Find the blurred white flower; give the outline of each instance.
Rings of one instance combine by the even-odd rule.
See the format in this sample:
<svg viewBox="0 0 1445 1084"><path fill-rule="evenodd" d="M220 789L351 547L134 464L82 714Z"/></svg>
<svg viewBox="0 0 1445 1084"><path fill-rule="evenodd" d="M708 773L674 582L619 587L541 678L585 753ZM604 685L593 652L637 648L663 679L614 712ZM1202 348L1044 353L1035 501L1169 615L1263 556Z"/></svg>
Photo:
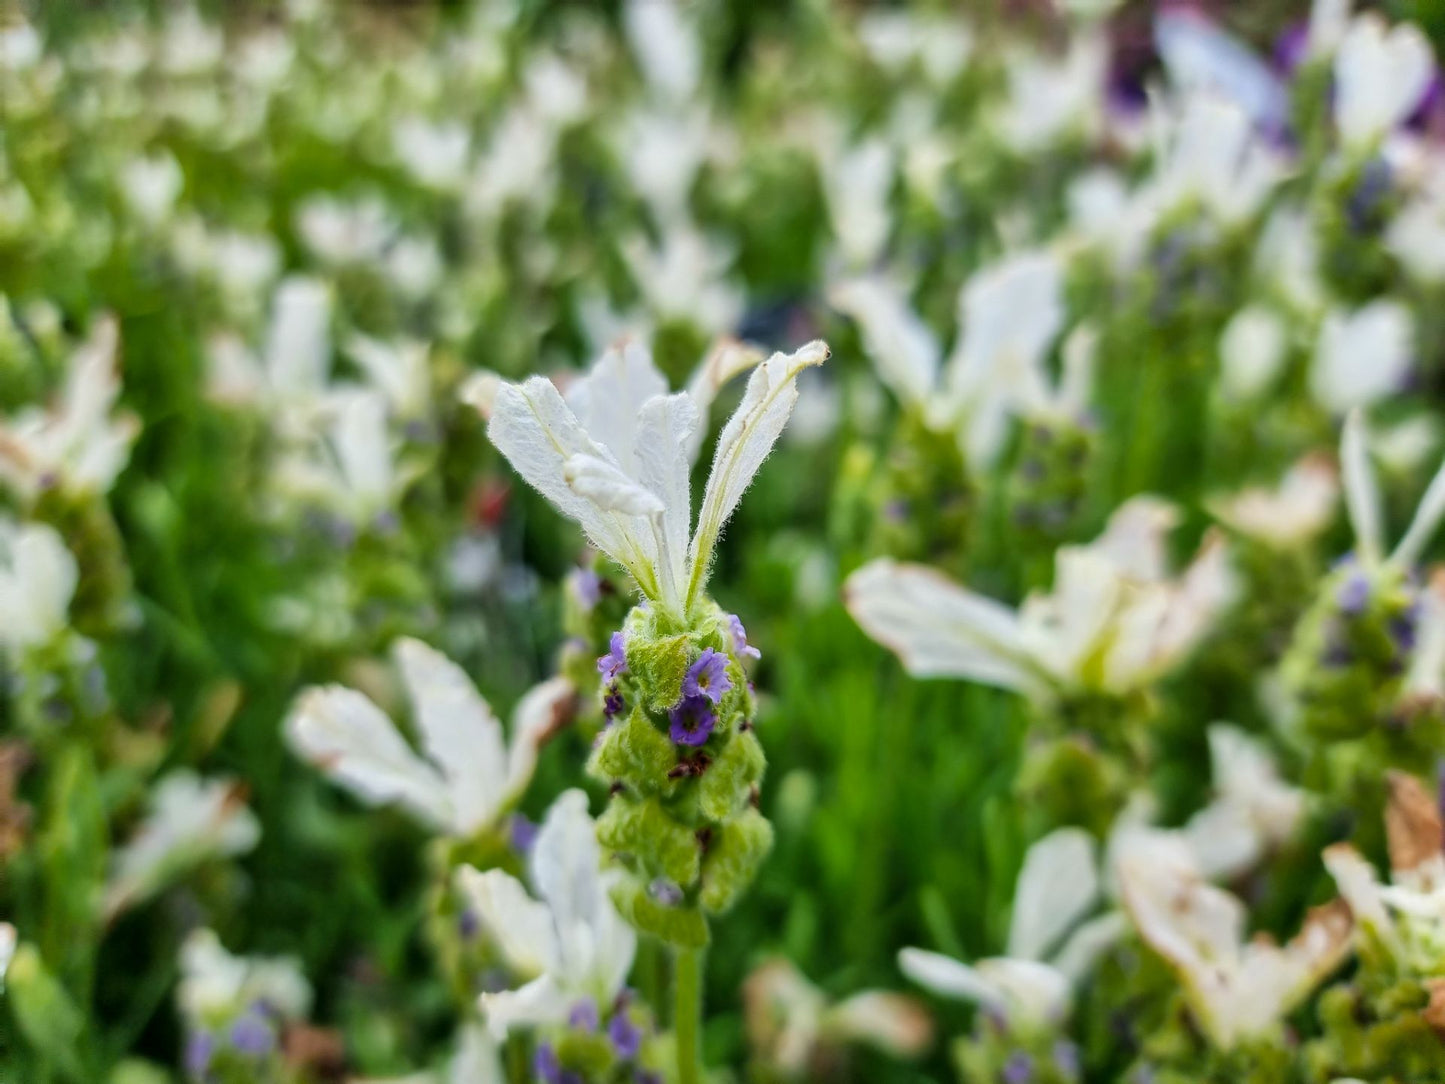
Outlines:
<svg viewBox="0 0 1445 1084"><path fill-rule="evenodd" d="M419 116L406 116L395 122L392 132L393 151L402 168L421 186L445 193L459 190L467 175L471 150L471 138L466 126L459 121L434 122Z"/></svg>
<svg viewBox="0 0 1445 1084"><path fill-rule="evenodd" d="M1196 1021L1219 1050L1230 1050L1242 1041L1276 1032L1287 1014L1345 959L1349 952L1352 926L1347 909L1338 902L1309 911L1299 935L1282 947L1260 934L1246 941L1247 909L1236 897L1206 882L1188 848L1170 833L1135 832L1118 858L1116 869L1125 908L1139 936L1176 972Z"/></svg>
<svg viewBox="0 0 1445 1084"><path fill-rule="evenodd" d="M299 205L295 215L295 225L302 242L323 263L340 266L379 260L397 230L393 213L379 196L372 195L349 201L330 196L318 195L309 198Z"/></svg>
<svg viewBox="0 0 1445 1084"><path fill-rule="evenodd" d="M1322 311L1326 303L1326 292L1320 276L1319 246L1313 222L1307 212L1293 205L1280 206L1270 217L1261 235L1255 258L1255 273L1266 286L1278 289L1289 303L1302 315L1311 316Z"/></svg>
<svg viewBox="0 0 1445 1084"><path fill-rule="evenodd" d="M1411 275L1426 283L1434 285L1445 281L1445 171L1441 170L1442 162L1437 159L1426 176L1422 190L1410 199L1391 222L1386 232L1385 244Z"/></svg>
<svg viewBox="0 0 1445 1084"><path fill-rule="evenodd" d="M18 938L18 933L15 926L8 922L0 922L0 992L3 992L5 977L16 950Z"/></svg>
<svg viewBox="0 0 1445 1084"><path fill-rule="evenodd" d="M1349 28L1352 0L1313 0L1308 23L1306 44L1308 57L1316 59L1333 57Z"/></svg>
<svg viewBox="0 0 1445 1084"><path fill-rule="evenodd" d="M1413 519L1395 549L1386 555L1385 551L1383 503L1374 471L1370 463L1369 439L1362 414L1357 408L1347 416L1342 435L1340 457L1346 505L1356 541L1354 554L1369 576L1389 567L1407 571L1418 562L1445 514L1445 463L1441 466L1425 491Z"/></svg>
<svg viewBox="0 0 1445 1084"><path fill-rule="evenodd" d="M563 398L551 382L535 375L521 385L503 383L495 389L487 435L524 479L582 527L590 541L630 573L646 596L681 618L702 595L720 532L784 428L798 395L796 381L801 370L827 360L827 346L814 341L789 356L778 352L753 370L741 403L720 436L695 530L691 530L689 456L703 412L693 392L720 385L721 377L737 369L726 357L691 390L671 395L645 352L634 346L611 352Z"/></svg>
<svg viewBox="0 0 1445 1084"><path fill-rule="evenodd" d="M696 94L702 76L702 46L694 18L694 7L671 0L628 0L623 9L623 23L628 42L653 95L660 101L677 102L689 100Z"/></svg>
<svg viewBox="0 0 1445 1084"><path fill-rule="evenodd" d="M1221 96L1239 106L1256 126L1272 129L1282 126L1288 120L1288 98L1284 86L1268 65L1246 44L1196 9L1165 7L1155 18L1154 39L1172 86L1186 94L1205 92Z"/></svg>
<svg viewBox="0 0 1445 1084"><path fill-rule="evenodd" d="M938 995L970 1001L1001 1013L1014 1024L1059 1026L1069 1011L1074 991L1099 959L1126 930L1122 915L1114 911L1085 922L1103 898L1095 842L1082 828L1062 828L1038 840L1027 852L1016 886L1006 956L984 958L970 965L941 954L908 947L899 952L899 967L908 978Z"/></svg>
<svg viewBox="0 0 1445 1084"><path fill-rule="evenodd" d="M1079 33L1073 37L1067 53L1062 58L1023 48L1011 50L1004 55L1009 89L1005 100L992 118L1005 144L1019 155L1031 156L1071 136L1089 138L1096 132L1101 117L1107 50L1105 39L1092 33Z"/></svg>
<svg viewBox="0 0 1445 1084"><path fill-rule="evenodd" d="M1435 65L1429 41L1417 26L1403 22L1391 28L1380 14L1366 11L1353 19L1335 55L1335 116L1341 140L1351 151L1365 151L1405 121L1416 108L1427 89Z"/></svg>
<svg viewBox="0 0 1445 1084"><path fill-rule="evenodd" d="M945 14L929 14L902 8L869 8L858 18L857 37L873 61L892 74L898 75L910 64L919 63L930 82L938 86L948 85L962 72L973 54L974 36L967 24L959 18Z"/></svg>
<svg viewBox="0 0 1445 1084"><path fill-rule="evenodd" d="M1281 159L1259 136L1249 114L1240 105L1215 93L1201 90L1187 93L1170 107L1159 107L1153 112L1157 160L1155 173L1142 194L1160 218L1194 205L1200 206L1224 226L1237 226L1255 214L1286 173Z"/></svg>
<svg viewBox="0 0 1445 1084"><path fill-rule="evenodd" d="M1415 332L1412 314L1403 304L1389 299L1377 299L1352 312L1334 309L1325 315L1310 372L1310 390L1318 404L1338 416L1356 407L1369 406L1403 390L1414 361Z"/></svg>
<svg viewBox="0 0 1445 1084"><path fill-rule="evenodd" d="M688 221L674 220L663 232L657 246L636 235L623 241L622 250L633 276L651 311L661 320L693 323L709 337L734 330L743 312L743 291L729 275L736 253L731 243L705 233Z"/></svg>
<svg viewBox="0 0 1445 1084"><path fill-rule="evenodd" d="M772 1069L788 1077L806 1077L820 1052L855 1042L873 1046L896 1058L908 1059L920 1056L932 1044L933 1022L924 1006L913 998L889 991L865 990L833 1004L787 958L774 956L753 969L744 982L742 992L745 1027L754 1056Z"/></svg>
<svg viewBox="0 0 1445 1084"><path fill-rule="evenodd" d="M17 523L0 514L0 644L12 653L41 648L53 642L67 628L69 607L78 582L78 565L57 531L42 523Z"/></svg>
<svg viewBox="0 0 1445 1084"><path fill-rule="evenodd" d="M260 1003L284 1019L303 1020L310 1011L312 992L297 957L237 957L227 951L214 931L203 928L192 931L183 942L180 951L180 978L176 993L177 1003L183 1015L196 1025L205 1026L217 1018L240 1012Z"/></svg>
<svg viewBox="0 0 1445 1084"><path fill-rule="evenodd" d="M619 156L626 168L633 190L650 204L658 223L670 224L687 218L688 198L699 171L707 156L713 133L710 115L701 108L684 109L648 106L631 111L625 115L617 137Z"/></svg>
<svg viewBox="0 0 1445 1084"><path fill-rule="evenodd" d="M173 155L163 150L152 155L133 158L120 170L119 181L122 194L129 209L148 227L154 228L164 223L173 210L184 184L184 176Z"/></svg>
<svg viewBox="0 0 1445 1084"><path fill-rule="evenodd" d="M517 989L481 995L481 1008L493 1038L501 1042L513 1028L562 1023L580 1002L606 1007L614 1002L626 980L636 948L636 934L618 913L609 894L617 873L602 871L602 856L584 792L575 789L564 792L552 805L542 823L529 856L529 879L539 898L532 897L520 881L497 868L481 872L465 865L457 872L456 883L513 972L528 981Z"/></svg>
<svg viewBox="0 0 1445 1084"><path fill-rule="evenodd" d="M319 279L292 274L283 280L275 291L264 347L259 357L250 353L239 339L225 334L212 339L208 353L210 392L221 401L264 404L290 414L310 413L327 388L331 362L331 326L333 299L330 285Z"/></svg>
<svg viewBox="0 0 1445 1084"><path fill-rule="evenodd" d="M1207 502L1208 510L1226 526L1251 539L1282 553L1293 552L1317 538L1334 521L1340 494L1338 475L1331 463L1321 456L1307 456L1292 466L1275 488L1251 487L1227 496L1214 497Z"/></svg>
<svg viewBox="0 0 1445 1084"><path fill-rule="evenodd" d="M429 349L426 344L406 339L387 342L354 332L343 344L344 353L362 370L371 386L384 395L392 413L402 419L417 419L429 414L431 403L431 371L429 363Z"/></svg>
<svg viewBox="0 0 1445 1084"><path fill-rule="evenodd" d="M957 677L1010 689L1037 700L1095 690L1122 695L1148 685L1171 670L1200 643L1237 595L1237 580L1219 538L1209 538L1182 577L1168 579L1164 556L1165 535L1177 520L1171 507L1155 498L1137 497L1117 509L1104 534L1087 546L1062 546L1055 555L1055 583L1051 594L1032 593L1017 610L963 587L925 566L900 564L886 558L874 560L850 576L845 585L845 604L865 632L898 655L909 673L922 677Z"/></svg>
<svg viewBox="0 0 1445 1084"><path fill-rule="evenodd" d="M1287 329L1284 319L1276 312L1262 304L1251 304L1238 311L1226 326L1221 336L1219 348L1221 366L1220 387L1226 397L1236 400L1254 400L1265 394L1275 382L1280 374L1288 346Z"/></svg>
<svg viewBox="0 0 1445 1084"><path fill-rule="evenodd" d="M151 793L148 813L129 841L112 852L112 868L105 887L101 905L106 921L149 897L192 868L212 858L240 855L252 849L260 838L260 823L247 807L240 786L225 778L204 779L187 770L176 770L162 779Z"/></svg>
<svg viewBox="0 0 1445 1084"><path fill-rule="evenodd" d="M1200 871L1207 877L1227 880L1254 869L1269 852L1292 839L1306 812L1305 793L1281 780L1273 755L1264 743L1236 727L1216 722L1207 729L1215 798L1191 818L1181 830Z"/></svg>
<svg viewBox="0 0 1445 1084"><path fill-rule="evenodd" d="M467 837L495 826L525 790L534 770L540 745L568 720L576 690L562 677L541 683L521 699L513 716L511 747L506 746L501 723L457 664L419 641L401 638L393 647L393 657L404 684L425 757L413 751L392 721L364 694L337 684L305 691L285 721L286 739L298 754L371 805L398 802L437 831L456 837Z"/></svg>
<svg viewBox="0 0 1445 1084"><path fill-rule="evenodd" d="M864 268L875 262L882 253L892 232L893 220L890 198L896 175L896 156L892 147L881 137L868 137L850 145L844 143L835 125L819 128L819 136L813 140L833 234L843 263L850 268Z"/></svg>
<svg viewBox="0 0 1445 1084"><path fill-rule="evenodd" d="M140 421L132 414L114 411L121 386L117 363L118 327L113 317L103 317L96 322L89 339L71 354L63 388L51 408L29 407L0 423L0 477L24 502L32 502L43 492L56 487L75 495L106 494L127 462L131 445L139 433Z"/></svg>

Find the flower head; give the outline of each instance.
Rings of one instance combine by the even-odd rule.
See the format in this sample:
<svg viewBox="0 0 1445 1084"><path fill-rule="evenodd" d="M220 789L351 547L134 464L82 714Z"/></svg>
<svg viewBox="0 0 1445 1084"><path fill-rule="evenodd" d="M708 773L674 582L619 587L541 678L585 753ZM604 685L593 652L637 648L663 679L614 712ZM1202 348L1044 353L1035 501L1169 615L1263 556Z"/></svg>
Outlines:
<svg viewBox="0 0 1445 1084"><path fill-rule="evenodd" d="M721 702L722 698L732 687L732 682L727 673L728 655L707 647L695 662L690 665L684 676L682 691L685 698L705 698L715 705Z"/></svg>
<svg viewBox="0 0 1445 1084"><path fill-rule="evenodd" d="M667 712L670 724L669 735L675 744L690 746L701 746L707 741L716 723L716 714L707 696L687 696Z"/></svg>

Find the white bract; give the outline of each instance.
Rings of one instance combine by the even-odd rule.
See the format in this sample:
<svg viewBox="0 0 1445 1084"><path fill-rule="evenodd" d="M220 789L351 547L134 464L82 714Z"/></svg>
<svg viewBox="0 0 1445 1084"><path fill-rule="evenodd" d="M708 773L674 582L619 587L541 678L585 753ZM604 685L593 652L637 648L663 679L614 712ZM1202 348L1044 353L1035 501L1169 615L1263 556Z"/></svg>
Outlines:
<svg viewBox="0 0 1445 1084"><path fill-rule="evenodd" d="M310 1009L312 992L296 957L237 957L227 951L214 931L202 928L192 931L183 942L180 953L180 977L176 997L181 1013L195 1023L202 1025L262 1003L285 1019L304 1020Z"/></svg>
<svg viewBox="0 0 1445 1084"><path fill-rule="evenodd" d="M514 1028L564 1023L577 1004L587 1002L604 1011L615 1001L627 978L636 948L636 934L615 909L610 894L616 871L603 871L601 854L584 792L575 789L564 792L546 813L530 853L529 876L536 898L515 878L497 868L483 872L464 866L457 873L456 883L511 969L526 982L517 989L481 995L481 1007L493 1037L500 1041Z"/></svg>
<svg viewBox="0 0 1445 1084"><path fill-rule="evenodd" d="M1386 820L1391 869L1390 884L1382 884L1373 865L1349 843L1334 844L1326 849L1322 858L1361 930L1373 936L1391 959L1413 976L1437 976L1445 964L1445 836L1438 807L1431 795L1413 776L1391 772Z"/></svg>
<svg viewBox="0 0 1445 1084"><path fill-rule="evenodd" d="M0 992L3 992L5 977L16 950L18 939L18 933L15 926L8 922L0 921Z"/></svg>
<svg viewBox="0 0 1445 1084"><path fill-rule="evenodd" d="M908 978L939 995L970 1001L1004 1014L1016 1026L1060 1025L1070 1009L1073 992L1099 958L1123 933L1123 917L1114 911L1087 922L1083 920L1098 906L1102 896L1095 842L1082 828L1061 828L1040 839L1027 852L1018 880L1006 954L969 965L939 953L909 947L899 951L899 967Z"/></svg>
<svg viewBox="0 0 1445 1084"><path fill-rule="evenodd" d="M695 529L691 532L689 453L701 421L702 410L691 392L666 395L666 384L643 352L625 350L611 352L586 380L575 383L565 398L547 378L533 377L521 384L500 383L490 406L489 437L524 479L581 526L594 545L627 569L645 595L678 619L683 618L702 595L719 534L785 426L797 397L796 378L805 367L821 364L829 355L825 344L814 341L791 355L776 353L752 372L740 405L721 433Z"/></svg>
<svg viewBox="0 0 1445 1084"><path fill-rule="evenodd" d="M1288 346L1287 329L1284 319L1271 309L1262 305L1254 304L1241 309L1226 326L1220 338L1221 388L1227 397L1237 400L1253 400L1267 392L1279 376Z"/></svg>
<svg viewBox="0 0 1445 1084"><path fill-rule="evenodd" d="M1280 553L1290 553L1316 539L1334 521L1340 494L1338 474L1333 465L1322 456L1310 455L1294 464L1275 487L1249 487L1231 495L1212 498L1207 503L1208 510L1229 528Z"/></svg>
<svg viewBox="0 0 1445 1084"><path fill-rule="evenodd" d="M1337 416L1355 407L1369 406L1403 390L1414 359L1415 331L1411 314L1405 306L1393 300L1377 299L1352 312L1332 309L1324 319L1310 373L1310 389L1316 401Z"/></svg>
<svg viewBox="0 0 1445 1084"><path fill-rule="evenodd" d="M788 960L777 956L756 967L745 980L742 991L745 1023L753 1053L770 1067L790 1077L807 1075L818 1054L854 1042L873 1046L897 1058L920 1056L932 1041L933 1027L928 1013L915 999L889 991L863 990L834 1004Z"/></svg>
<svg viewBox="0 0 1445 1084"><path fill-rule="evenodd" d="M1281 780L1273 757L1266 744L1233 726L1218 722L1207 728L1215 796L1212 802L1193 816L1181 831L1201 872L1207 877L1227 880L1253 869L1266 854L1289 840L1302 822L1306 809L1305 793Z"/></svg>
<svg viewBox="0 0 1445 1084"><path fill-rule="evenodd" d="M1445 463L1441 466L1425 491L1414 517L1395 549L1387 555L1385 551L1383 502L1370 458L1367 433L1362 413L1356 409L1347 416L1342 435L1340 457L1346 505L1356 540L1354 553L1368 576L1385 572L1408 570L1417 564L1445 513Z"/></svg>
<svg viewBox="0 0 1445 1084"><path fill-rule="evenodd" d="M1041 251L1016 254L975 274L959 293L959 336L945 364L939 340L909 306L899 285L882 277L861 278L835 286L830 296L832 304L858 321L865 347L883 379L904 404L918 410L932 428L955 431L972 467L981 470L992 464L1002 447L1012 417L1057 409L1061 403L1082 411L1088 390L1087 356L1074 356L1085 365L1072 365L1066 356L1062 382L1055 388L1044 362L1065 321L1062 266L1055 255Z"/></svg>
<svg viewBox="0 0 1445 1084"><path fill-rule="evenodd" d="M1176 520L1172 507L1154 498L1139 497L1118 508L1103 535L1089 545L1063 547L1058 551L1053 592L1031 594L1017 610L952 582L932 569L879 558L855 572L845 584L846 605L865 632L899 656L908 672L921 677L957 677L1010 689L1040 701L1091 690L1123 695L1148 685L1172 669L1207 635L1236 595L1236 579L1219 538L1207 540L1189 568L1177 580L1167 577L1163 539Z"/></svg>
<svg viewBox="0 0 1445 1084"><path fill-rule="evenodd" d="M108 317L98 321L89 339L71 355L63 388L51 408L30 407L0 423L0 479L24 501L33 501L44 491L56 487L75 496L106 494L128 459L130 447L139 432L139 421L134 415L114 411L121 385L116 360L118 338L116 320Z"/></svg>
<svg viewBox="0 0 1445 1084"><path fill-rule="evenodd" d="M1338 905L1317 908L1309 913L1299 934L1283 947L1260 935L1246 940L1247 910L1236 897L1206 882L1189 849L1175 834L1141 831L1133 834L1117 859L1116 872L1125 908L1138 934L1177 974L1196 1020L1216 1047L1227 1050L1247 1039L1272 1035L1280 1029L1283 1018L1347 957L1352 926L1347 911Z"/></svg>
<svg viewBox="0 0 1445 1084"><path fill-rule="evenodd" d="M55 641L67 628L69 607L78 582L78 565L57 531L47 525L38 523L16 523L0 515L0 646L15 653L40 648Z"/></svg>
<svg viewBox="0 0 1445 1084"><path fill-rule="evenodd" d="M1378 13L1368 12L1355 16L1339 47L1334 60L1335 88L1335 115L1341 141L1353 151L1367 150L1408 118L1426 91L1435 65L1429 41L1418 27L1408 22L1390 27Z"/></svg>
<svg viewBox="0 0 1445 1084"><path fill-rule="evenodd" d="M260 836L260 823L245 804L243 794L235 783L226 779L204 779L189 771L176 770L161 780L152 793L148 813L130 840L112 853L112 868L102 899L102 912L108 920L126 908L140 902L194 866L212 858L239 855L254 847Z"/></svg>
<svg viewBox="0 0 1445 1084"><path fill-rule="evenodd" d="M564 678L554 678L533 688L519 703L514 714L510 748L505 741L502 725L459 666L418 640L402 639L393 646L393 656L407 694L425 756L415 753L389 717L365 694L336 684L305 691L285 722L286 737L296 752L369 804L399 803L436 831L463 838L494 826L523 794L535 768L539 747L567 718L576 692Z"/></svg>

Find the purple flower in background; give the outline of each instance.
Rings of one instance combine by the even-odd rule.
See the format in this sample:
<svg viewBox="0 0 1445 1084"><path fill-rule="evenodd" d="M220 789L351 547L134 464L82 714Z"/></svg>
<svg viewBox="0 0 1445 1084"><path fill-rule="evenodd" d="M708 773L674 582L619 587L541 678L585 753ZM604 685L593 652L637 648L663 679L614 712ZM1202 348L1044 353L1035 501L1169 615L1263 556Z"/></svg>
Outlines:
<svg viewBox="0 0 1445 1084"><path fill-rule="evenodd" d="M621 631L617 631L611 634L609 645L609 652L598 659L598 670L607 682L612 682L620 675L627 672L627 664L625 654L625 641Z"/></svg>
<svg viewBox="0 0 1445 1084"><path fill-rule="evenodd" d="M240 1017L232 1026L229 1033L230 1044L239 1052L250 1057L257 1058L263 1057L271 1053L275 1046L275 1033L263 1014L253 1007Z"/></svg>
<svg viewBox="0 0 1445 1084"><path fill-rule="evenodd" d="M1343 614L1357 616L1364 611L1369 601L1369 582L1363 574L1356 573L1350 576L1339 589L1336 595L1336 603Z"/></svg>
<svg viewBox="0 0 1445 1084"><path fill-rule="evenodd" d="M706 742L716 724L716 716L706 696L691 696L685 698L669 710L670 736L674 743L687 746L700 746Z"/></svg>
<svg viewBox="0 0 1445 1084"><path fill-rule="evenodd" d="M590 613L601 599L601 578L592 568L576 568L569 579L575 598L584 611Z"/></svg>
<svg viewBox="0 0 1445 1084"><path fill-rule="evenodd" d="M1022 1051L1015 1051L1006 1061L1002 1069L1001 1078L1004 1084L1028 1084L1033 1079L1034 1073L1033 1060L1028 1054Z"/></svg>
<svg viewBox="0 0 1445 1084"><path fill-rule="evenodd" d="M583 1031L592 1032L597 1030L600 1020L598 1008L595 1001L590 998L583 998L574 1004L569 1013L568 1023L571 1028Z"/></svg>
<svg viewBox="0 0 1445 1084"><path fill-rule="evenodd" d="M517 854L525 857L529 854L538 833L538 825L522 814L516 812L510 816L508 823L509 842L511 847Z"/></svg>
<svg viewBox="0 0 1445 1084"><path fill-rule="evenodd" d="M636 1056L640 1049L642 1037L641 1031L635 1026L626 1011L622 1010L615 1013L609 1023L607 1031L608 1037L618 1057L622 1060L630 1060Z"/></svg>
<svg viewBox="0 0 1445 1084"><path fill-rule="evenodd" d="M563 1075L560 1064L555 1052L550 1044L544 1042L537 1045L534 1056L532 1069L535 1078L548 1084L561 1084Z"/></svg>
<svg viewBox="0 0 1445 1084"><path fill-rule="evenodd" d="M215 1048L215 1040L209 1032L196 1032L188 1037L183 1057L186 1073L194 1077L203 1077L208 1070Z"/></svg>
<svg viewBox="0 0 1445 1084"><path fill-rule="evenodd" d="M728 627L731 638L734 653L741 658L749 658L758 659L762 656L758 649L749 645L745 629L736 613L728 616Z"/></svg>
<svg viewBox="0 0 1445 1084"><path fill-rule="evenodd" d="M682 685L684 699L706 698L716 705L732 687L732 682L726 672L727 656L709 647L704 650L697 660L687 670Z"/></svg>
<svg viewBox="0 0 1445 1084"><path fill-rule="evenodd" d="M1080 1067L1079 1048L1075 1043L1067 1039L1060 1039L1055 1045L1053 1051L1053 1060L1060 1073L1071 1080L1077 1079L1080 1074Z"/></svg>

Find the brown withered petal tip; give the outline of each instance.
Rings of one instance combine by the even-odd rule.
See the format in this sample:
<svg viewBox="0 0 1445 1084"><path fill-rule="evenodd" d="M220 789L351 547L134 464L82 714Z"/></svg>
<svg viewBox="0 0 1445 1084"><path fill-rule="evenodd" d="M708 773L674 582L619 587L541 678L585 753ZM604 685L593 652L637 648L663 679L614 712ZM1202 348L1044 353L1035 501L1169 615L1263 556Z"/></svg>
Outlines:
<svg viewBox="0 0 1445 1084"><path fill-rule="evenodd" d="M1440 855L1445 846L1445 826L1435 799L1417 778L1404 772L1393 771L1387 774L1388 800L1385 816L1389 854L1392 870L1409 871Z"/></svg>
<svg viewBox="0 0 1445 1084"><path fill-rule="evenodd" d="M1445 976L1425 980L1423 984L1429 994L1429 1001L1422 1013L1424 1019L1443 1041L1445 1041Z"/></svg>

